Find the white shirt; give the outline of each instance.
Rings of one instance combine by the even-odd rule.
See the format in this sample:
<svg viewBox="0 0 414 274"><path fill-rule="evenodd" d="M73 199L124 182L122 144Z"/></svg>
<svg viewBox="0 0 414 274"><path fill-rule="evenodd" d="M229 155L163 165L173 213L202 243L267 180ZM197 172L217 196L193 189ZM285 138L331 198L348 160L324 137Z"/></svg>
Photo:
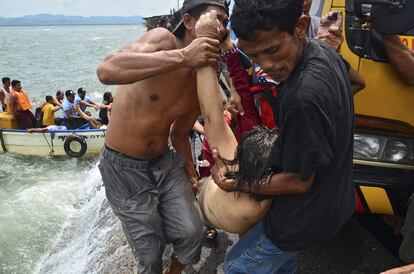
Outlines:
<svg viewBox="0 0 414 274"><path fill-rule="evenodd" d="M7 105L10 97L11 88L9 93L6 89L5 91L5 88L1 88L2 92L3 91L5 98L4 96L4 101Z"/></svg>
<svg viewBox="0 0 414 274"><path fill-rule="evenodd" d="M58 131L67 130L67 127L65 126L49 125L51 126L47 126L47 130L50 131Z"/></svg>

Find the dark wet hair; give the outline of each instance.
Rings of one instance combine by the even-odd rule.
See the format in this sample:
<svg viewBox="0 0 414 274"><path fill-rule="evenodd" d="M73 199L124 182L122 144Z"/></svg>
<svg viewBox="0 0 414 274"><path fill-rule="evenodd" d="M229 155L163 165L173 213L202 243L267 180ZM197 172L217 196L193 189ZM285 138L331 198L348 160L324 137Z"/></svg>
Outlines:
<svg viewBox="0 0 414 274"><path fill-rule="evenodd" d="M22 83L18 80L13 80L11 83L11 85L13 88L16 87L17 84L21 84Z"/></svg>
<svg viewBox="0 0 414 274"><path fill-rule="evenodd" d="M57 96L63 95L63 92L60 90L59 89L56 93L56 97Z"/></svg>
<svg viewBox="0 0 414 274"><path fill-rule="evenodd" d="M304 0L236 0L231 18L231 26L237 37L243 40L250 40L254 38L255 32L262 30L267 32L276 28L281 31L285 31L292 35L294 32L297 20L302 14Z"/></svg>
<svg viewBox="0 0 414 274"><path fill-rule="evenodd" d="M226 178L233 180L236 190L237 191L241 191L243 185L248 185L250 190L254 193L259 189L260 185L268 182L273 174L281 171L279 164L279 145L277 140L278 132L276 129L269 129L263 126L257 126L250 131L244 134L239 144L236 149L234 160L223 160L228 165L238 165L238 171L228 171L226 174Z"/></svg>
<svg viewBox="0 0 414 274"><path fill-rule="evenodd" d="M8 77L3 77L2 80L3 85L4 84L8 81L10 81L10 78Z"/></svg>
<svg viewBox="0 0 414 274"><path fill-rule="evenodd" d="M47 96L46 96L45 100L46 98L46 102L48 102L53 101L53 97L49 95Z"/></svg>
<svg viewBox="0 0 414 274"><path fill-rule="evenodd" d="M103 100L109 102L110 100L110 96L111 98L112 94L111 92L105 92L103 95Z"/></svg>

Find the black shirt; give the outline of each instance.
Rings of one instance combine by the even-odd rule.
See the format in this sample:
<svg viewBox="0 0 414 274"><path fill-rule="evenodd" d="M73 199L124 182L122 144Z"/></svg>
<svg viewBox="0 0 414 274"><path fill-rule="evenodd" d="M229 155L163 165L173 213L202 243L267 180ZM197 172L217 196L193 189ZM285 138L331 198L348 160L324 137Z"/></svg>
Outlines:
<svg viewBox="0 0 414 274"><path fill-rule="evenodd" d="M264 219L266 236L280 249L288 251L296 251L313 247L333 237L339 230L343 223L347 221L353 213L355 209L354 187L352 179L352 168L354 119L353 98L348 74L344 64L339 56L325 44L311 39L304 51L303 55L289 79L281 85L276 117L281 131L279 139L280 143L279 156L281 166L284 171L298 174L303 181L315 173L313 184L308 192L300 195L281 195L275 197L271 207Z"/></svg>
<svg viewBox="0 0 414 274"><path fill-rule="evenodd" d="M108 118L108 113L107 115L108 109L106 108L101 108L99 112L99 116L102 124L107 125L108 125L109 121ZM110 102L109 102L105 100L102 104L105 105L110 105Z"/></svg>

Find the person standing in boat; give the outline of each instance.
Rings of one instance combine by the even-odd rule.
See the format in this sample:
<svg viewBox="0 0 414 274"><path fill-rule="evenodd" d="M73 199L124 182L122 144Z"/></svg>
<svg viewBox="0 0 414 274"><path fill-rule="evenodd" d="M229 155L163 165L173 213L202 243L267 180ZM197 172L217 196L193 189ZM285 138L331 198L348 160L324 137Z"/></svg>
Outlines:
<svg viewBox="0 0 414 274"><path fill-rule="evenodd" d="M108 85L119 85L112 108L111 122L108 126L105 143L100 160L100 168L108 200L114 212L120 220L138 266L139 273L162 273L162 254L167 243L173 243L173 252L170 263L163 273L180 273L186 265L199 262L203 229L198 206L193 191L198 179L192 159L188 135L200 111L196 89L196 68L216 64L219 52L219 40L208 38L195 39L195 25L200 15L215 9L221 22L219 30L224 41L228 16L228 8L225 0L185 0L182 9L182 19L172 34L166 28L157 28L147 32L135 42L125 46L118 52L110 55L99 65L97 73L101 82Z"/></svg>
<svg viewBox="0 0 414 274"><path fill-rule="evenodd" d="M18 122L21 129L26 129L34 127L35 123L35 117L31 110L32 106L30 100L26 91L22 89L21 82L18 80L13 80L11 83L12 89L9 100L10 104L10 111L13 116Z"/></svg>
<svg viewBox="0 0 414 274"><path fill-rule="evenodd" d="M4 112L7 111L7 106L9 99L11 91L10 86L10 78L8 77L3 77L2 80L3 87L0 90L0 102L2 106L2 108Z"/></svg>
<svg viewBox="0 0 414 274"><path fill-rule="evenodd" d="M103 101L101 106L102 106L99 112L99 116L101 124L106 125L108 125L110 119L112 103L113 103L113 96L111 92L105 92L103 96Z"/></svg>

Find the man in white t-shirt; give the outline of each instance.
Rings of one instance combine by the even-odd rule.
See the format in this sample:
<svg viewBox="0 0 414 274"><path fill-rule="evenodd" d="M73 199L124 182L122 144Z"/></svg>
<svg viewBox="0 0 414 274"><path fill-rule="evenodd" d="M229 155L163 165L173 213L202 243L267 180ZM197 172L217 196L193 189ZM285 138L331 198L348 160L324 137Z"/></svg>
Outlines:
<svg viewBox="0 0 414 274"><path fill-rule="evenodd" d="M10 87L10 78L8 77L3 77L2 80L3 87L0 90L0 102L2 106L3 111L5 111L7 110L7 106L10 95L11 90Z"/></svg>

